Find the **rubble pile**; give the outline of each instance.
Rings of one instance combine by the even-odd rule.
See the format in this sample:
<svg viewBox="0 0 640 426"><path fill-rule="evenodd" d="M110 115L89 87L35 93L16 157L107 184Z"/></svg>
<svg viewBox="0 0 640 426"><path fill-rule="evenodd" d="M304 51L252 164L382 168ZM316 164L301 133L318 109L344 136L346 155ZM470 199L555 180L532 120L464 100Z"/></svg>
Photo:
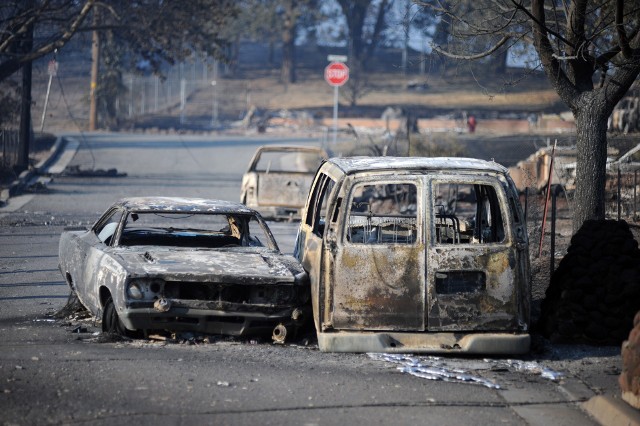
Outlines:
<svg viewBox="0 0 640 426"><path fill-rule="evenodd" d="M634 326L630 333L627 341L625 341L622 347L622 357L623 367L621 375L619 377L619 383L621 387L623 399L624 399L633 406L640 409L640 311L635 315Z"/></svg>
<svg viewBox="0 0 640 426"><path fill-rule="evenodd" d="M634 315L640 310L640 251L637 243L626 222L611 220L597 221L586 221L581 229L573 236L567 253L552 276L541 307L541 314L538 326L540 332L554 342L573 343L583 343L595 345L619 345L627 338L632 327Z"/></svg>

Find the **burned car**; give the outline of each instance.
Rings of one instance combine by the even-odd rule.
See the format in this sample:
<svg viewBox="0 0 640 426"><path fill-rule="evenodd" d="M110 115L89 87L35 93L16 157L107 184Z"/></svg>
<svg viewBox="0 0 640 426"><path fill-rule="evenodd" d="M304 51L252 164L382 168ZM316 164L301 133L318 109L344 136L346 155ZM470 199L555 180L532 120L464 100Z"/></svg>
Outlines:
<svg viewBox="0 0 640 426"><path fill-rule="evenodd" d="M327 351L368 352L399 352L512 354L528 352L530 344L530 280L527 230L516 189L505 168L493 162L456 158L425 158L356 157L352 158L333 158L322 164L315 177L299 229L294 253L309 274L314 319L320 350Z"/></svg>
<svg viewBox="0 0 640 426"><path fill-rule="evenodd" d="M130 335L154 330L189 331L210 334L240 335L273 333L274 340L281 341L302 326L309 315L309 281L306 273L293 257L282 254L265 222L258 213L236 202L180 198L145 197L123 199L112 205L88 231L65 231L61 236L59 246L59 268L66 281L82 303L92 314L102 319L102 331Z"/></svg>
<svg viewBox="0 0 640 426"><path fill-rule="evenodd" d="M325 151L316 147L288 146L262 146L256 151L242 180L241 193L241 202L261 213L264 217L278 219L299 219L302 208L306 200L313 177L322 160L327 158Z"/></svg>

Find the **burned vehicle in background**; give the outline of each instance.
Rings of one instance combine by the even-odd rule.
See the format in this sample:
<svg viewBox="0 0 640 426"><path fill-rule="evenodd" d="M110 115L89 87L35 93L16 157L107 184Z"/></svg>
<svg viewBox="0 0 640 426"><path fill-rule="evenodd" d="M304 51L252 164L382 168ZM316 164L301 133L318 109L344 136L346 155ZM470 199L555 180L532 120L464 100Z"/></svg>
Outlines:
<svg viewBox="0 0 640 426"><path fill-rule="evenodd" d="M320 349L324 351L365 352L403 352L501 354L526 353L530 346L530 286L528 236L516 189L505 168L493 162L456 158L427 158L356 157L352 158L333 158L323 163L315 177L299 229L294 254L309 274L314 319Z"/></svg>
<svg viewBox="0 0 640 426"><path fill-rule="evenodd" d="M281 341L304 325L305 319L310 316L309 283L307 275L295 259L281 253L267 225L258 213L239 203L199 199L147 197L123 199L112 205L88 231L65 231L61 236L59 246L59 268L66 281L84 306L95 316L102 319L102 331L134 336L152 330L185 331L238 336L252 334L273 334L274 340Z"/></svg>
<svg viewBox="0 0 640 426"><path fill-rule="evenodd" d="M242 180L241 193L241 202L258 211L266 218L283 219L299 219L307 197L311 183L317 169L322 161L327 158L326 152L320 148L314 147L290 146L262 146L256 151Z"/></svg>

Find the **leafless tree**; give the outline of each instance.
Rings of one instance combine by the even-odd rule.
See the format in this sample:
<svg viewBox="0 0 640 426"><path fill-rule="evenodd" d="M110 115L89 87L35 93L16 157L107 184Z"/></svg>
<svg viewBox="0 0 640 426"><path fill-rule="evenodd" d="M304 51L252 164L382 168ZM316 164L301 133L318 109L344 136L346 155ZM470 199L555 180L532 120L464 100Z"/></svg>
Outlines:
<svg viewBox="0 0 640 426"><path fill-rule="evenodd" d="M358 99L370 90L366 76L366 65L372 56L382 37L383 30L387 28L386 18L391 6L391 0L381 0L377 2L372 0L337 0L346 21L348 32L347 38L350 78L346 88L351 106L355 106Z"/></svg>
<svg viewBox="0 0 640 426"><path fill-rule="evenodd" d="M311 8L315 7L315 0L285 0L279 2L281 7L282 51L281 80L284 84L296 82L295 43L297 32L301 17Z"/></svg>
<svg viewBox="0 0 640 426"><path fill-rule="evenodd" d="M640 73L640 4L636 1L610 0L479 0L472 2L465 0L429 0L418 2L439 15L449 29L447 41L433 46L435 51L450 58L472 60L483 58L516 43L528 43L534 47L539 59L539 64L562 100L573 112L577 128L577 182L573 228L575 233L588 219L603 219L605 215L605 190L607 143L607 121L615 106L625 94Z"/></svg>
<svg viewBox="0 0 640 426"><path fill-rule="evenodd" d="M3 0L0 4L0 82L18 71L22 66L48 54L65 45L79 29L95 4L96 0L34 0L30 1L20 0ZM25 38L32 38L33 42L29 49L25 49ZM34 37L28 36L35 31Z"/></svg>

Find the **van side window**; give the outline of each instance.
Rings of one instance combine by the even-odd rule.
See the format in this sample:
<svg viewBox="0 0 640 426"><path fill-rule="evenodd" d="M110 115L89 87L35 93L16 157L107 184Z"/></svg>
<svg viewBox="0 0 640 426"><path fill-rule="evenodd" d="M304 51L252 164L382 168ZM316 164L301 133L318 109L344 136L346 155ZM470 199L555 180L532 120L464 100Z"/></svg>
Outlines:
<svg viewBox="0 0 640 426"><path fill-rule="evenodd" d="M348 223L346 240L355 244L412 244L416 242L417 234L417 192L416 185L408 183L384 183L380 184L366 184L355 186L350 199Z"/></svg>
<svg viewBox="0 0 640 426"><path fill-rule="evenodd" d="M474 183L441 183L434 183L434 217L435 231L434 237L437 244L480 244L502 242L505 237L504 227L497 193L493 186Z"/></svg>

